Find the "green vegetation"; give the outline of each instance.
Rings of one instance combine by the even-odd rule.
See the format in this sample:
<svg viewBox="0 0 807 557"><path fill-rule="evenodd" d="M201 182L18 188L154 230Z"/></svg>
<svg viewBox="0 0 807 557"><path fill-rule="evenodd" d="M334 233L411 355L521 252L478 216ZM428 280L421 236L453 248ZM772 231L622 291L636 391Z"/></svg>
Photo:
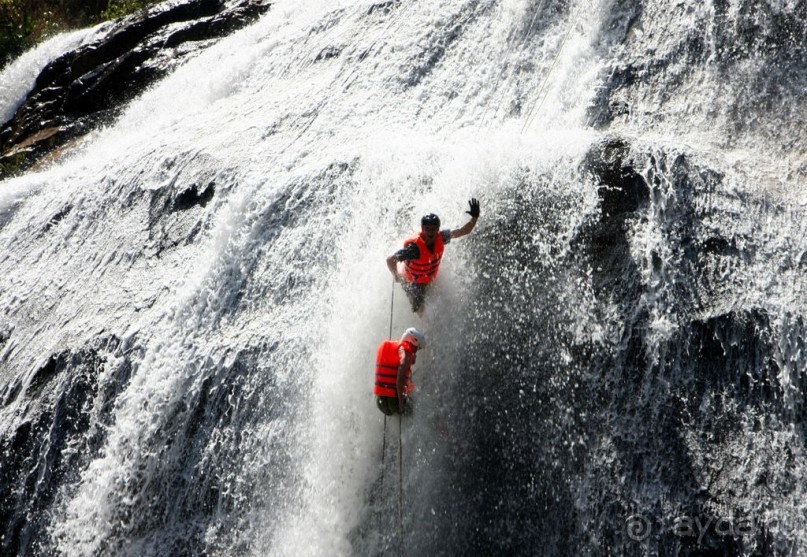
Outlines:
<svg viewBox="0 0 807 557"><path fill-rule="evenodd" d="M157 0L0 0L0 70L10 61L42 40L59 32L75 29L127 15L157 2Z"/></svg>
<svg viewBox="0 0 807 557"><path fill-rule="evenodd" d="M114 0L109 2L108 6L100 15L100 20L104 21L125 16L145 8L149 5L156 2L153 0Z"/></svg>
<svg viewBox="0 0 807 557"><path fill-rule="evenodd" d="M12 176L20 172L24 169L27 162L27 156L25 152L20 152L13 155L7 155L0 158L0 177L4 178Z"/></svg>

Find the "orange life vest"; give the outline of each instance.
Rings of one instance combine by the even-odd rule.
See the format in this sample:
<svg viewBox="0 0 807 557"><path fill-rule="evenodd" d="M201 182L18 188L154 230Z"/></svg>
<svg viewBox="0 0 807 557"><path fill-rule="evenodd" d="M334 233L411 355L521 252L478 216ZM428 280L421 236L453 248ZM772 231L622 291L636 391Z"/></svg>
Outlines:
<svg viewBox="0 0 807 557"><path fill-rule="evenodd" d="M397 398L397 375L400 362L399 348L403 348L406 353L410 355L412 365L415 361L415 354L409 342L387 340L382 342L378 347L376 360L374 394L378 396L393 397ZM415 387L411 382L411 366L405 370L404 385L404 394L410 394Z"/></svg>
<svg viewBox="0 0 807 557"><path fill-rule="evenodd" d="M404 275L407 281L422 284L427 284L432 282L436 278L444 249L444 244L441 232L437 237L432 251L428 249L423 238L419 235L404 242L404 248L412 243L416 244L419 250L419 256L417 259L404 261Z"/></svg>

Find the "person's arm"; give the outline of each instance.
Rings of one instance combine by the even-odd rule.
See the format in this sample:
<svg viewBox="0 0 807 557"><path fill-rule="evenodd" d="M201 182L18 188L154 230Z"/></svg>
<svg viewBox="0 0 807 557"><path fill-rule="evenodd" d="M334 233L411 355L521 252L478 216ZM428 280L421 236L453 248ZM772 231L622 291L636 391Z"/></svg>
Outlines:
<svg viewBox="0 0 807 557"><path fill-rule="evenodd" d="M473 197L469 202L470 210L465 212L471 215L471 220L461 227L451 231L451 238L456 239L468 235L474 228L480 213L480 209L479 202Z"/></svg>
<svg viewBox="0 0 807 557"><path fill-rule="evenodd" d="M400 275L398 271L398 260L395 254L393 254L386 259L387 266L389 270L392 274L396 282L401 279Z"/></svg>
<svg viewBox="0 0 807 557"><path fill-rule="evenodd" d="M411 365L411 356L404 351L401 357L401 363L399 363L396 383L399 410L402 414L404 407L404 393L406 372ZM402 351L404 349L398 349Z"/></svg>
<svg viewBox="0 0 807 557"><path fill-rule="evenodd" d="M389 270L397 282L403 280L403 276L398 271L398 262L408 260L418 259L419 255L419 251L416 244L410 243L402 249L391 255L386 259L386 263Z"/></svg>

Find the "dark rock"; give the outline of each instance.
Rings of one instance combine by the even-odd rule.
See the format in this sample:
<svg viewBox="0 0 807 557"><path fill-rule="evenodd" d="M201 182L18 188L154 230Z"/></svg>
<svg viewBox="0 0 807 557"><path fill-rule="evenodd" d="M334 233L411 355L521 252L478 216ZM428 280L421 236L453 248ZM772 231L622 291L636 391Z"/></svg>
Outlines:
<svg viewBox="0 0 807 557"><path fill-rule="evenodd" d="M109 425L114 401L127 384L131 369L129 364L109 366L106 356L116 351L121 342L115 337L107 336L94 339L84 346L52 354L44 365L36 371L27 388L20 396L21 387L18 383L5 398L24 397L17 411L18 417L0 436L0 555L49 554L44 548L45 531L51 518L45 510L53 504L61 486L77 481L79 471L100 448L106 431L97 425Z"/></svg>
<svg viewBox="0 0 807 557"><path fill-rule="evenodd" d="M15 382L10 384L4 389L2 399L2 405L6 406L14 401L22 390L22 384L19 382Z"/></svg>
<svg viewBox="0 0 807 557"><path fill-rule="evenodd" d="M380 12L386 15L394 9L401 5L401 0L388 0L386 1L378 2L371 5L367 12L367 15L371 15L375 12Z"/></svg>
<svg viewBox="0 0 807 557"><path fill-rule="evenodd" d="M686 344L690 353L699 356L691 363L696 381L705 381L712 385L739 387L745 391L745 402L757 402L757 398L772 397L770 387L780 375L781 370L773 355L775 350L772 345L770 317L764 310L755 309L741 312L734 311L701 320L693 320L691 324L691 335Z"/></svg>
<svg viewBox="0 0 807 557"><path fill-rule="evenodd" d="M635 212L648 203L650 196L649 189L644 179L637 173L628 159L631 147L624 141L616 138L611 138L597 145L588 153L585 164L590 172L596 176L600 183L598 187L598 194L601 200L603 218Z"/></svg>
<svg viewBox="0 0 807 557"><path fill-rule="evenodd" d="M341 49L333 47L326 47L317 55L314 61L317 62L327 60L336 57L341 53Z"/></svg>
<svg viewBox="0 0 807 557"><path fill-rule="evenodd" d="M46 364L35 371L27 389L27 395L31 398L36 397L41 390L57 375L57 368L64 367L64 362L59 360L61 356L54 355L50 357Z"/></svg>
<svg viewBox="0 0 807 557"><path fill-rule="evenodd" d="M12 118L0 128L0 179L29 168L46 154L114 117L123 106L175 66L178 59L206 47L209 40L223 36L251 23L270 8L270 4L257 0L244 0L229 6L220 0L194 0L178 6L158 6L147 12L119 20L112 25L109 31L94 42L67 53L48 64L40 73L33 88Z"/></svg>
<svg viewBox="0 0 807 557"><path fill-rule="evenodd" d="M55 214L53 215L44 228L44 232L49 231L52 227L56 225L69 214L72 210L72 205L67 205Z"/></svg>
<svg viewBox="0 0 807 557"><path fill-rule="evenodd" d="M627 235L628 223L639 216L648 205L650 198L650 189L644 178L635 170L635 163L631 158L630 145L622 139L613 137L604 140L591 148L583 163L583 171L589 173L595 181L600 202L599 218L589 220L581 230L580 247L589 257L591 266L595 271L594 284L599 296L611 296L622 301L626 315L631 314L636 297L641 295L641 283L636 265L631 256ZM643 351L637 346L636 351L637 357ZM626 339L629 345L636 339Z"/></svg>
<svg viewBox="0 0 807 557"><path fill-rule="evenodd" d="M173 203L175 210L185 210L193 207L197 205L206 206L208 202L212 199L215 192L215 184L211 182L205 186L200 187L199 185L195 184L178 194Z"/></svg>

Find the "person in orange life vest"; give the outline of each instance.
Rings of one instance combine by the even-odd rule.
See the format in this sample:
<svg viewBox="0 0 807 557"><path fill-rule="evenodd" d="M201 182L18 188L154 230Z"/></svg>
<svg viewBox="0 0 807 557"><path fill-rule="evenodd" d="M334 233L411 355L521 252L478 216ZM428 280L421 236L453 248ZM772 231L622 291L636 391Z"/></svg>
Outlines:
<svg viewBox="0 0 807 557"><path fill-rule="evenodd" d="M405 240L403 248L387 258L387 266L397 282L401 282L415 313L421 314L426 293L430 285L437 275L442 257L444 245L455 239L465 236L473 230L480 214L480 206L476 198L469 200L470 210L465 212L471 216L470 221L460 228L452 230L448 229L440 230L440 218L433 214L425 215L421 220L421 231L418 236ZM403 262L403 273L399 272L399 262Z"/></svg>
<svg viewBox="0 0 807 557"><path fill-rule="evenodd" d="M425 336L415 328L409 328L403 334L399 341L387 340L382 342L377 349L375 372L375 382L373 390L379 410L386 415L403 414L409 394L415 389L411 379L411 368L415 363L417 351L425 346Z"/></svg>

